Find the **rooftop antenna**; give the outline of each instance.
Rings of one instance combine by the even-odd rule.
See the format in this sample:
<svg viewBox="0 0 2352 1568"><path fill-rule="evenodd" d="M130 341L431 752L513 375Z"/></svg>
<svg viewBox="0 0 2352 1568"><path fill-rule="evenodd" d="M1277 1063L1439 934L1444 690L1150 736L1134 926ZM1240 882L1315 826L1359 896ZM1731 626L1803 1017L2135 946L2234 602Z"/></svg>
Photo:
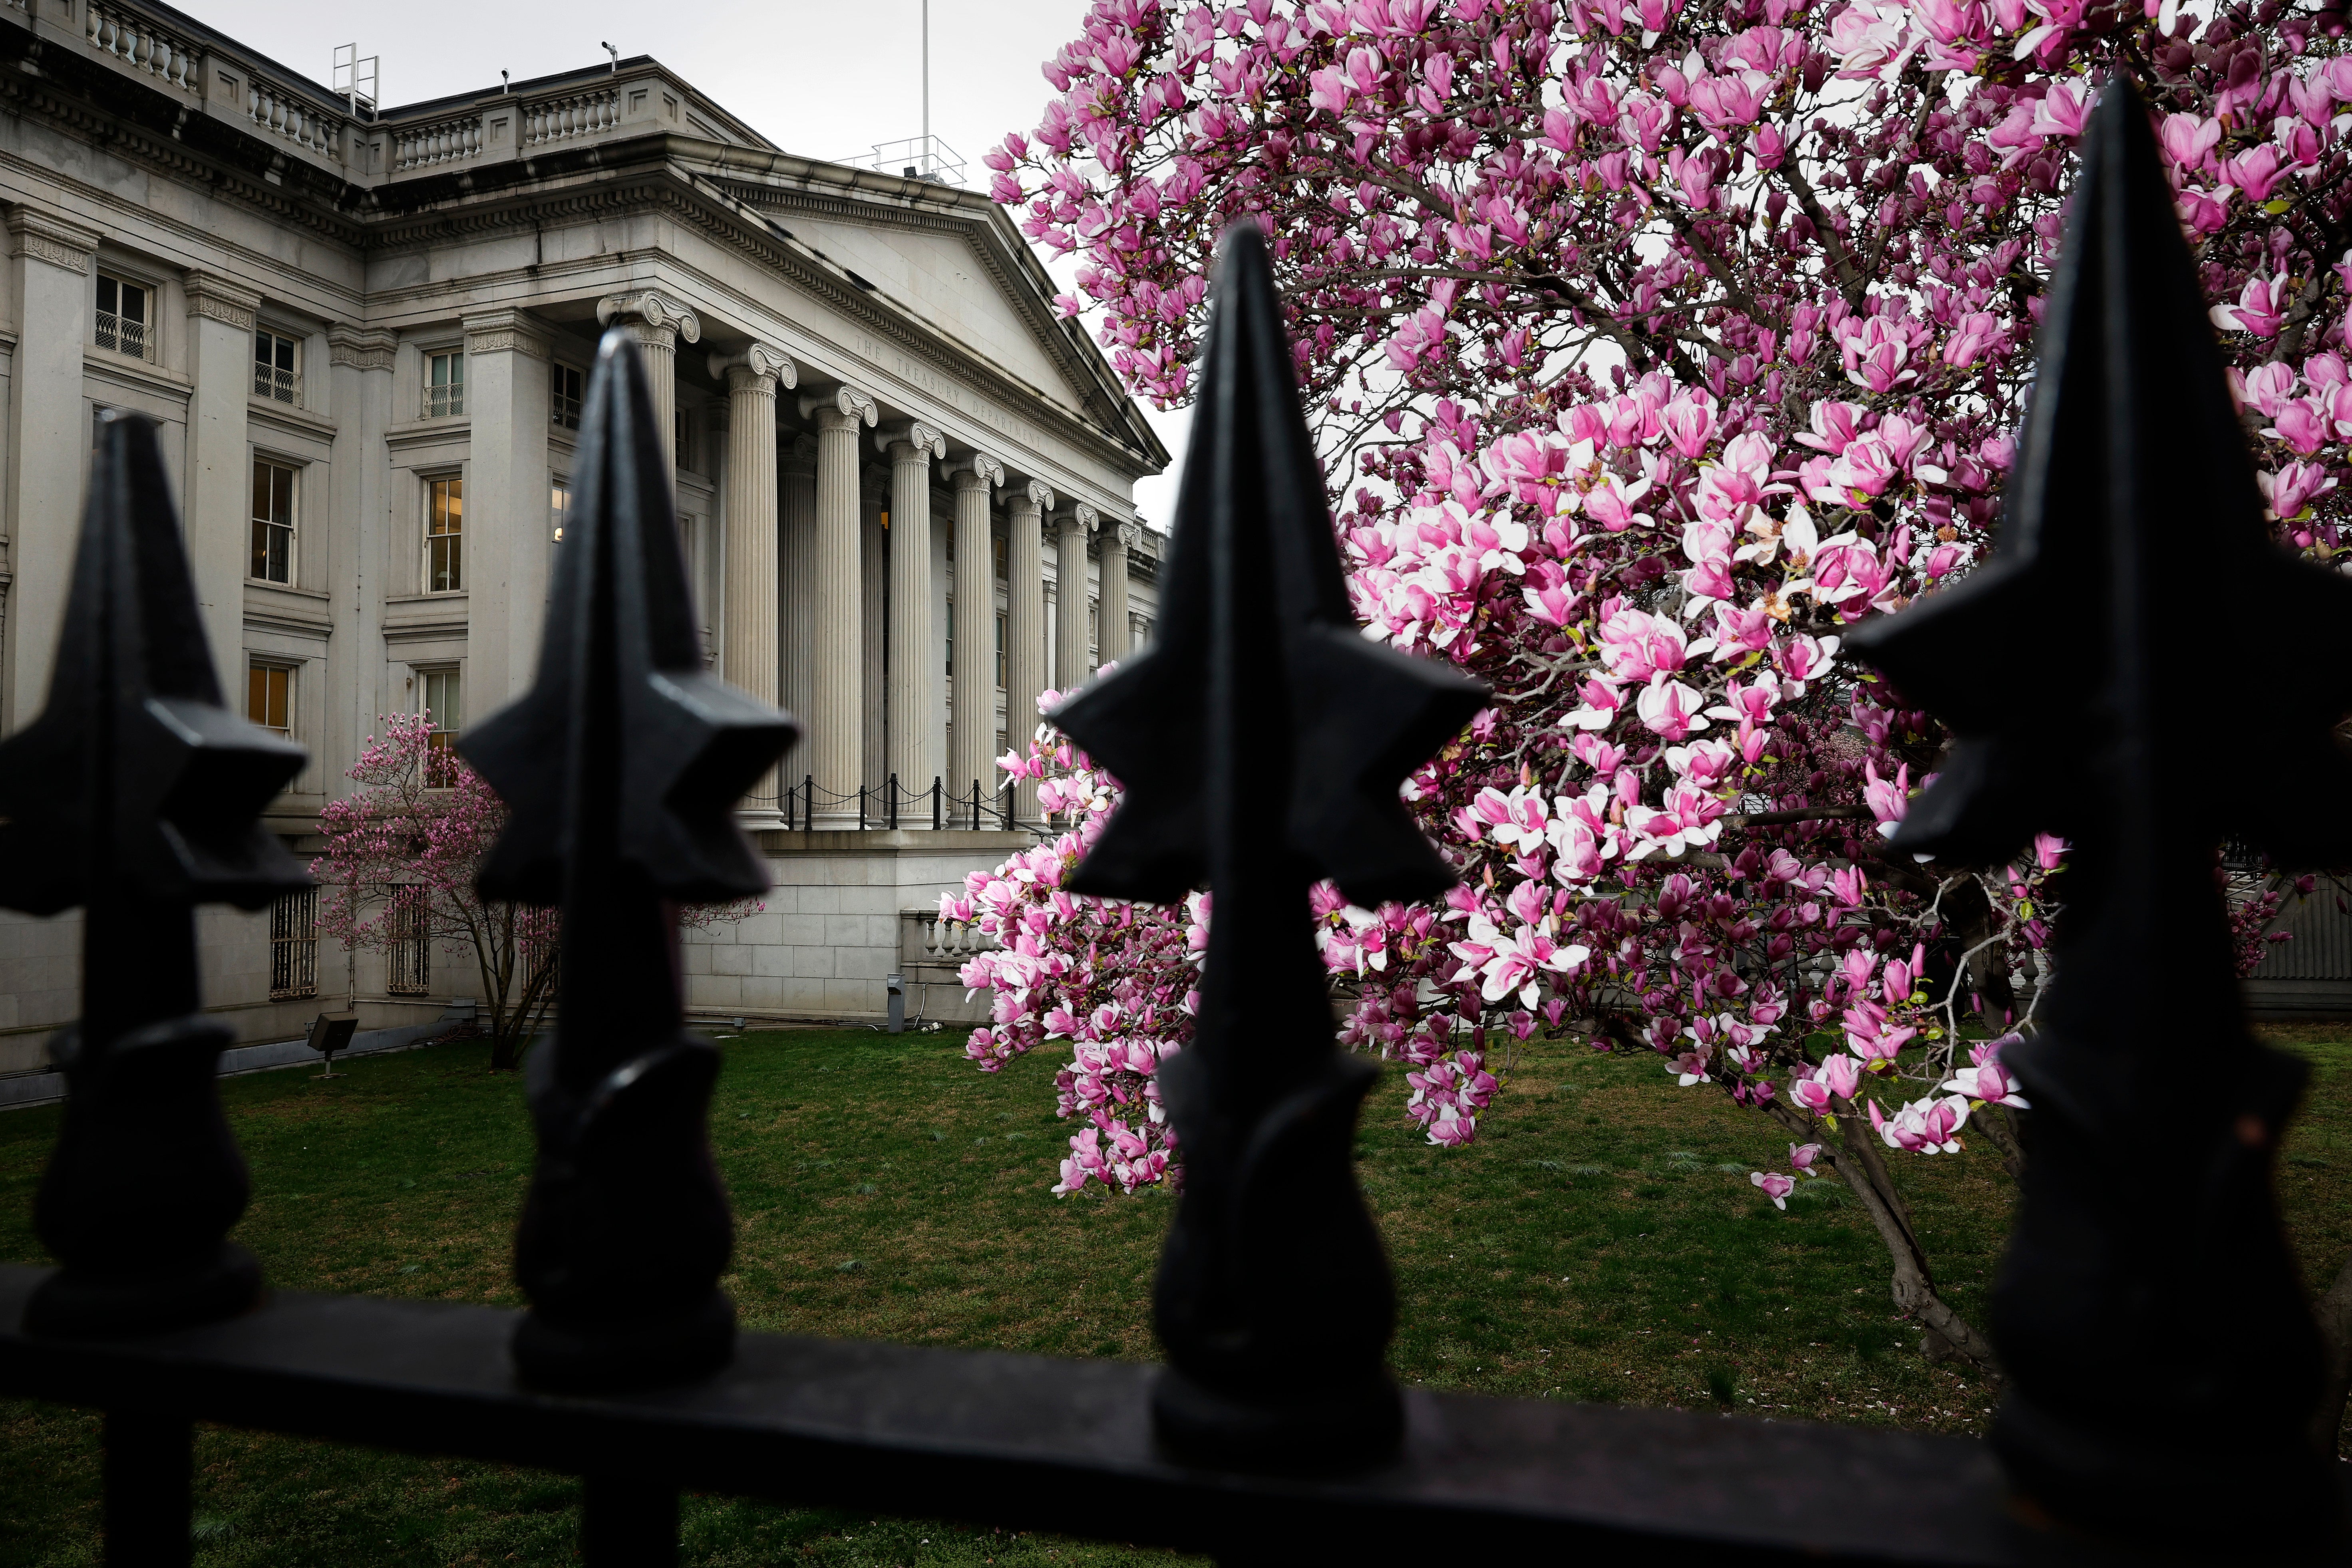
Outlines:
<svg viewBox="0 0 2352 1568"><path fill-rule="evenodd" d="M932 172L933 157L930 137L929 101L929 0L922 0L921 10L921 115L922 152L926 175Z"/></svg>
<svg viewBox="0 0 2352 1568"><path fill-rule="evenodd" d="M614 74L617 74L618 50L608 42L602 42L601 46L606 50L610 58L609 71Z"/></svg>
<svg viewBox="0 0 2352 1568"><path fill-rule="evenodd" d="M354 119L373 120L380 100L380 56L359 58L355 42L334 47L332 55L332 85L335 91L346 99L348 110Z"/></svg>

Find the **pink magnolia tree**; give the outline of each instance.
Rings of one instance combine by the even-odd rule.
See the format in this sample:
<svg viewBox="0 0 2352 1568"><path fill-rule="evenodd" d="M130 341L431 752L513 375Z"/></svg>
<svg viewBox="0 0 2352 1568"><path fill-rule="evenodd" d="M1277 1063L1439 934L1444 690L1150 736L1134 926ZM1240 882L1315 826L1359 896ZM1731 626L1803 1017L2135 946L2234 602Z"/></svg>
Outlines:
<svg viewBox="0 0 2352 1568"><path fill-rule="evenodd" d="M349 774L359 788L327 805L320 816L325 848L310 868L325 890L319 928L354 953L421 942L461 952L474 961L488 1011L493 1070L513 1070L556 1002L560 921L556 909L483 900L475 888L479 867L509 819L505 803L455 752L436 744L425 716L383 715L384 735L371 738ZM749 900L722 904L683 906L673 912L680 929L697 930L738 920L765 909L761 900Z"/></svg>
<svg viewBox="0 0 2352 1568"><path fill-rule="evenodd" d="M475 961L488 1013L494 1069L512 1070L554 996L557 921L554 910L486 900L474 889L480 864L506 824L507 809L488 785L453 752L436 746L425 716L385 715L382 737L371 737L349 775L359 787L323 808L320 823L326 847L310 867L324 890L319 927L354 953L422 943L468 953Z"/></svg>
<svg viewBox="0 0 2352 1568"><path fill-rule="evenodd" d="M2030 0L1252 0L1232 6L1101 0L1046 72L1060 93L1039 127L990 154L994 193L1034 239L1076 260L1076 296L1129 383L1167 406L1186 397L1215 236L1244 216L1267 226L1366 635L1464 666L1493 685L1496 701L1407 789L1465 881L1439 908L1320 909L1326 960L1354 1000L1347 1039L1407 1064L1411 1112L1439 1143L1468 1142L1496 1090L1496 1052L1540 1029L1657 1056L1675 1084L1727 1097L1787 1130L1790 1168L1752 1178L1771 1200L1822 1174L1849 1184L1889 1247L1895 1299L1946 1350L1990 1364L1990 1348L1941 1297L1894 1173L1903 1157L1957 1154L1972 1133L2019 1164L2002 1043L2032 1024L2063 844L1988 874L1882 852L1944 744L1937 726L1841 652L1843 629L1970 569L1990 538L2084 116L2107 75L2127 70L2146 90L2282 539L2325 562L2345 550L2352 77L2337 8ZM1116 785L1047 730L1007 770L1037 778L1070 830L948 900L1006 943L967 971L995 1009L969 1048L984 1068L1064 1041L1063 1110L1083 1120L1060 1190L1098 1180L1129 1190L1175 1173L1150 1075L1182 1041L1205 908L1144 910L1070 897L1058 885L1115 798ZM2286 884L2264 872L2231 879L2242 963L2252 966Z"/></svg>

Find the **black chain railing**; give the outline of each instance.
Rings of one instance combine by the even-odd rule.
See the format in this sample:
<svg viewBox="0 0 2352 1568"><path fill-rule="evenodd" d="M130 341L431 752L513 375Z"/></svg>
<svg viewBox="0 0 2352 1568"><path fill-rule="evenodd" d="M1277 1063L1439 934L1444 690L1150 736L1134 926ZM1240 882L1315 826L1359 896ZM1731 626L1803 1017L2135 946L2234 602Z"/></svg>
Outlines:
<svg viewBox="0 0 2352 1568"><path fill-rule="evenodd" d="M963 792L950 790L938 774L927 789L907 789L894 772L881 784L842 792L826 790L808 775L776 796L746 796L747 805L775 806L784 819L785 831L893 830L927 824L931 830L1044 831L1041 822L1022 822L1015 815L1013 785L1006 784L991 796L977 779Z"/></svg>
<svg viewBox="0 0 2352 1568"><path fill-rule="evenodd" d="M1336 1049L1306 921L1308 879L1328 875L1358 901L1430 896L1448 874L1397 800L1396 783L1483 700L1472 682L1355 636L1261 237L1245 226L1224 247L1155 648L1067 703L1056 720L1129 788L1073 887L1168 900L1205 880L1217 896L1193 1044L1161 1073L1187 1167L1155 1299L1165 1367L737 1333L721 1278L732 1228L703 1133L717 1052L680 1028L673 903L742 896L761 880L730 805L784 748L790 722L703 674L636 351L616 333L601 349L583 423L579 542L563 552L536 687L465 742L514 815L482 879L491 895L563 905L561 1021L529 1084L540 1152L515 1250L529 1310L263 1291L257 1268L226 1240L247 1191L211 1073L226 1032L199 1015L190 910L206 900L257 907L302 879L255 823L301 758L220 708L151 425L127 415L104 423L50 707L0 752L0 900L20 910L87 909L84 1019L56 1042L72 1089L36 1219L60 1268L0 1268L0 1392L105 1410L108 1562L187 1564L192 1420L543 1468L583 1477L582 1558L593 1567L673 1563L680 1489L1112 1537L1256 1563L1561 1561L1993 1564L2342 1560L2342 1471L2309 1425L2320 1382L2315 1334L2270 1199L2269 1166L2301 1075L2247 1037L2229 980L2210 858L2227 830L2285 861L2352 858L2351 768L2326 728L2352 701L2352 668L2330 656L2352 622L2352 588L2267 544L2255 490L2142 106L2116 86L2098 110L2042 340L2042 373L1998 552L1975 578L1856 640L1962 740L1897 844L1997 862L2041 826L2076 839L2049 1026L2016 1056L2036 1105L2035 1151L1992 1326L2011 1380L1991 1441L1398 1389L1383 1368L1394 1294L1349 1163L1356 1108L1375 1069ZM2290 644L2300 679L2221 689L2224 664L2160 640L2220 598ZM2231 781L2183 763L2200 721L2271 749Z"/></svg>

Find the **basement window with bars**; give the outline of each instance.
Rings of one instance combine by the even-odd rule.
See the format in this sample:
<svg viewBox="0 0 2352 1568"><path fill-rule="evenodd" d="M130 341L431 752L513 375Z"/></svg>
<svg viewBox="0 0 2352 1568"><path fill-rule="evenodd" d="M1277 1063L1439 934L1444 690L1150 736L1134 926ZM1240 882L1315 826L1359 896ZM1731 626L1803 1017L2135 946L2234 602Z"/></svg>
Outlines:
<svg viewBox="0 0 2352 1568"><path fill-rule="evenodd" d="M423 416L427 418L462 416L464 412L465 354L461 349L426 354Z"/></svg>
<svg viewBox="0 0 2352 1568"><path fill-rule="evenodd" d="M97 280L95 346L143 360L151 358L153 291L149 287L100 272Z"/></svg>
<svg viewBox="0 0 2352 1568"><path fill-rule="evenodd" d="M290 405L299 405L300 398L300 343L297 339L265 329L256 331L254 396Z"/></svg>
<svg viewBox="0 0 2352 1568"><path fill-rule="evenodd" d="M394 889L386 917L390 940L387 948L386 993L395 995L425 995L430 993L430 924L427 889L413 885Z"/></svg>
<svg viewBox="0 0 2352 1568"><path fill-rule="evenodd" d="M557 363L551 368L551 425L559 428L576 431L579 427L584 395L584 376L581 369Z"/></svg>
<svg viewBox="0 0 2352 1568"><path fill-rule="evenodd" d="M317 996L318 888L310 887L280 896L271 904L271 959L270 1000L289 1000Z"/></svg>

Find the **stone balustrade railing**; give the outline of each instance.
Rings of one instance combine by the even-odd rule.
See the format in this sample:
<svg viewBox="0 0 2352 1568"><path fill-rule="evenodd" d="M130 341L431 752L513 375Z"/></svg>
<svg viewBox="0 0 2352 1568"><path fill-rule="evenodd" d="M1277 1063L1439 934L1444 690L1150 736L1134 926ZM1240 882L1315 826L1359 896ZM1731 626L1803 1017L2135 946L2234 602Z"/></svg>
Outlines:
<svg viewBox="0 0 2352 1568"><path fill-rule="evenodd" d="M535 100L522 105L520 143L523 147L535 147L602 132L619 124L622 102L617 89L608 88Z"/></svg>
<svg viewBox="0 0 2352 1568"><path fill-rule="evenodd" d="M278 88L258 77L247 75L246 117L261 130L283 138L313 153L342 163L342 121L340 117L324 112L306 97Z"/></svg>
<svg viewBox="0 0 2352 1568"><path fill-rule="evenodd" d="M394 151L390 163L391 172L399 173L478 158L483 151L483 116L476 113L420 125L397 129L393 135Z"/></svg>
<svg viewBox="0 0 2352 1568"><path fill-rule="evenodd" d="M905 967L937 966L957 971L969 959L982 952L999 949L1003 944L983 932L977 921L945 921L935 908L901 910L900 960Z"/></svg>
<svg viewBox="0 0 2352 1568"><path fill-rule="evenodd" d="M86 7L85 37L92 48L111 56L172 87L190 91L195 89L196 57L188 44L133 12L92 3Z"/></svg>

